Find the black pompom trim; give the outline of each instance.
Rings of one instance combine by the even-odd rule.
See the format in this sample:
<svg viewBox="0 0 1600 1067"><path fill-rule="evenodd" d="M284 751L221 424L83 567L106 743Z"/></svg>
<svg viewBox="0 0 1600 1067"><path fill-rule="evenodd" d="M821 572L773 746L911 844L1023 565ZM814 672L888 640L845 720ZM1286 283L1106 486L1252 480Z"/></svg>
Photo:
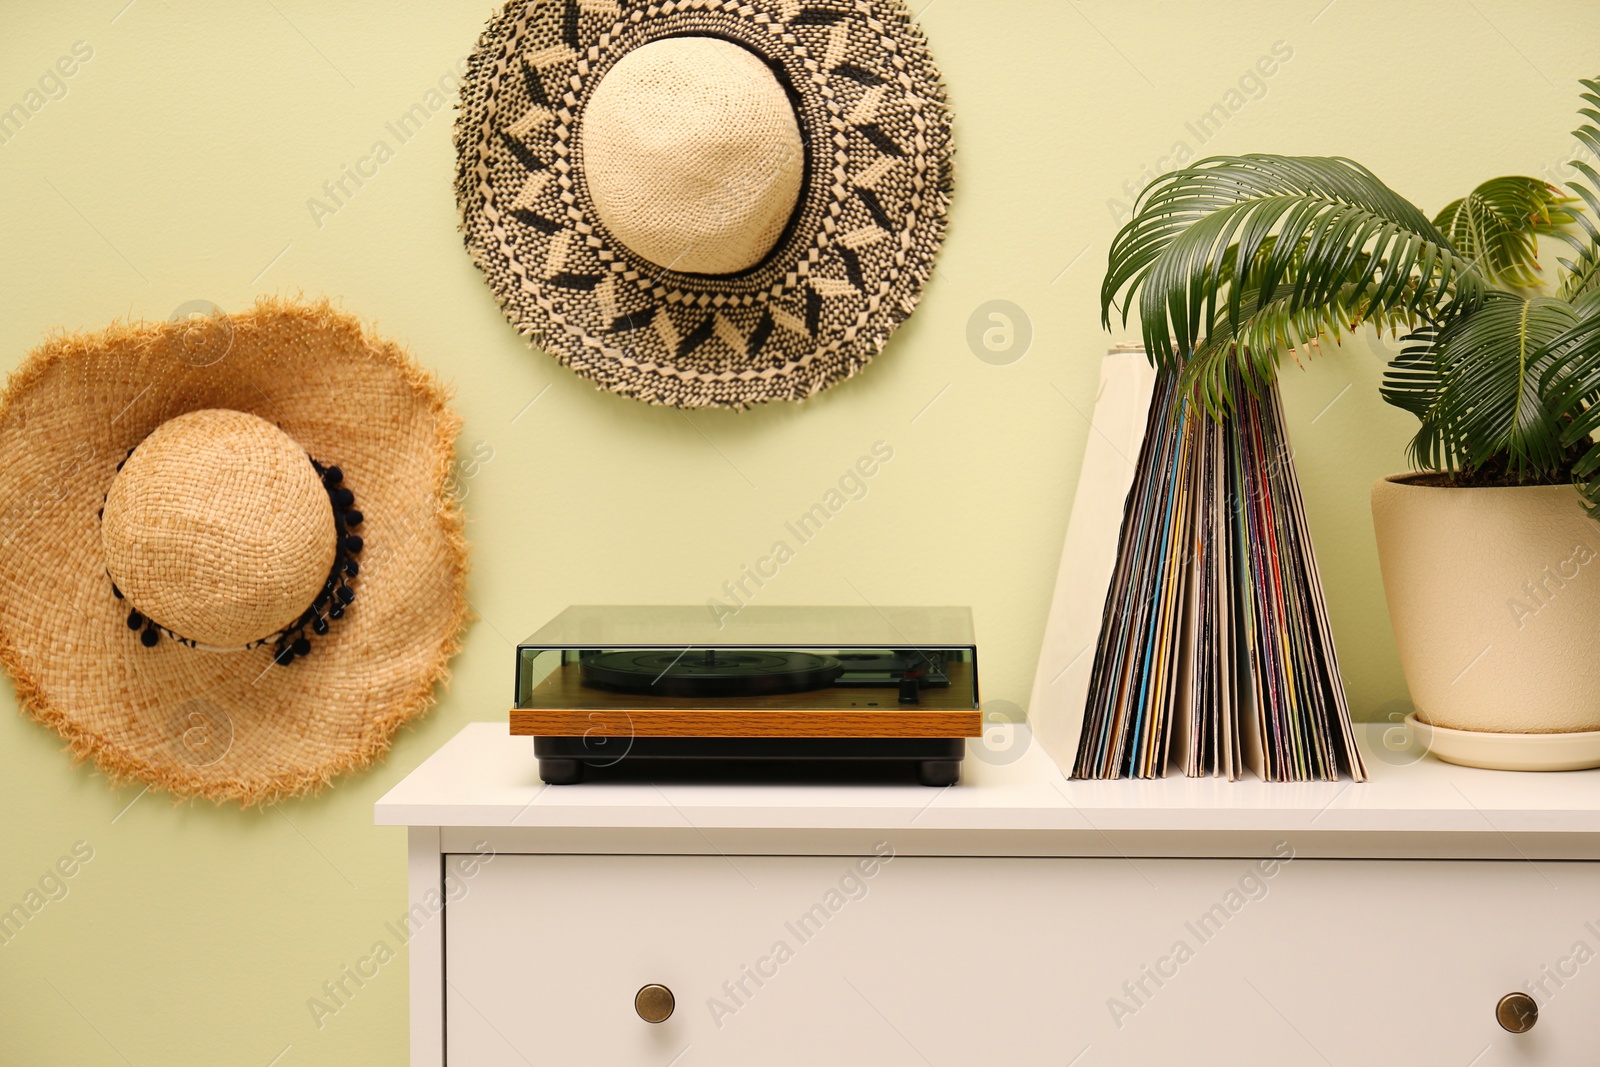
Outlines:
<svg viewBox="0 0 1600 1067"><path fill-rule="evenodd" d="M294 622L278 633L251 643L248 648L272 645L274 662L285 667L313 651L308 633L320 636L328 634L331 620L340 619L357 595L348 582L359 574L359 566L354 556L364 548L364 538L349 531L364 522L364 515L354 508L355 499L352 490L342 485L345 473L336 465L325 466L308 457L328 495L336 530L336 552L328 576L313 602ZM125 621L129 630L137 633L143 647L154 647L164 635L186 647L198 647L198 642L175 633L134 609L129 611ZM124 600L124 593L112 581L111 588L115 599ZM104 505L103 499L98 517L103 521ZM126 459L116 465L119 472L122 468Z"/></svg>
<svg viewBox="0 0 1600 1067"><path fill-rule="evenodd" d="M353 508L355 500L352 490L343 485L344 473L337 465L323 465L312 459L312 463L328 495L336 526L336 553L327 578L313 602L301 616L274 639L274 659L278 664L286 666L311 652L312 645L308 635L323 636L330 630L329 620L342 618L346 606L355 600L355 591L347 584L360 570L351 555L361 550L362 538L349 532L349 527L360 524L365 517Z"/></svg>

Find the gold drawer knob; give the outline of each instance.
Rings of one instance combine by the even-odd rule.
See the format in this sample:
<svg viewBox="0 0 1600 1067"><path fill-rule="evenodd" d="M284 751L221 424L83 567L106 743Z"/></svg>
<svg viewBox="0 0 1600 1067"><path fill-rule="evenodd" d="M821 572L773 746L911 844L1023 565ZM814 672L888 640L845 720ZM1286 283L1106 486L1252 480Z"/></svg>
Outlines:
<svg viewBox="0 0 1600 1067"><path fill-rule="evenodd" d="M1538 1004L1529 994L1521 992L1513 992L1502 997L1496 1006L1496 1020L1505 1031L1516 1034L1524 1033L1532 1029L1538 1018Z"/></svg>
<svg viewBox="0 0 1600 1067"><path fill-rule="evenodd" d="M675 998L670 989L663 985L653 983L641 987L636 993L634 1007L639 1017L648 1023L657 1024L664 1022L672 1015L675 1007Z"/></svg>

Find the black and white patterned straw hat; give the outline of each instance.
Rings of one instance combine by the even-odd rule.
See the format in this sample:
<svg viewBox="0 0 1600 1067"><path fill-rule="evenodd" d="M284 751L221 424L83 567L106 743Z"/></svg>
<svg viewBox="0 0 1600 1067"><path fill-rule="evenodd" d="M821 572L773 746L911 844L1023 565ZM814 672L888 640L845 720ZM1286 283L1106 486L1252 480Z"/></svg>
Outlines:
<svg viewBox="0 0 1600 1067"><path fill-rule="evenodd" d="M915 306L943 236L951 175L949 111L926 41L899 0L670 0L664 3L600 0L514 0L490 22L469 64L456 131L457 193L466 244L517 330L601 387L658 405L743 407L776 399L802 400L862 369Z"/></svg>

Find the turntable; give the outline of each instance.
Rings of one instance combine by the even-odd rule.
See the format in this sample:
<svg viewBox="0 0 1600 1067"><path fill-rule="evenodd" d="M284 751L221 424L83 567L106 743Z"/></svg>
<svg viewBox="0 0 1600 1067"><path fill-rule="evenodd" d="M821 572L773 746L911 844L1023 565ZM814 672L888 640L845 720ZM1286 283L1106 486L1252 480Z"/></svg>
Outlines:
<svg viewBox="0 0 1600 1067"><path fill-rule="evenodd" d="M735 614L694 607L569 607L517 647L516 704L510 714L510 733L534 736L541 778L549 784L573 784L627 762L631 769L666 765L758 768L762 763L910 765L925 785L949 785L958 781L966 738L981 735L976 656L970 612L965 608L769 607L746 605Z"/></svg>

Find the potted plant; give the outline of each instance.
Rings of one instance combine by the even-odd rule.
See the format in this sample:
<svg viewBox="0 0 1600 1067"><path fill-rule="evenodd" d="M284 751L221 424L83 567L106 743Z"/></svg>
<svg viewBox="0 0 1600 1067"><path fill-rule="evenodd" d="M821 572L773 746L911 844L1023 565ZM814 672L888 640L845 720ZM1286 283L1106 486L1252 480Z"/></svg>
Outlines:
<svg viewBox="0 0 1600 1067"><path fill-rule="evenodd" d="M1544 181L1521 176L1492 179L1430 218L1360 165L1342 158L1247 155L1210 158L1158 178L1145 189L1112 246L1102 292L1103 321L1118 307L1125 322L1136 297L1147 351L1158 365L1181 372L1195 402L1222 418L1240 389L1258 389L1272 380L1280 359L1368 325L1406 339L1386 371L1382 396L1420 420L1409 454L1418 469L1379 481L1372 496L1382 573L1401 660L1418 714L1441 756L1485 766L1600 766L1600 691L1600 529L1592 520L1600 501L1600 257L1600 173L1580 159L1570 197ZM1585 80L1579 143L1600 156L1600 81ZM1573 249L1547 274L1537 259L1541 238Z"/></svg>

